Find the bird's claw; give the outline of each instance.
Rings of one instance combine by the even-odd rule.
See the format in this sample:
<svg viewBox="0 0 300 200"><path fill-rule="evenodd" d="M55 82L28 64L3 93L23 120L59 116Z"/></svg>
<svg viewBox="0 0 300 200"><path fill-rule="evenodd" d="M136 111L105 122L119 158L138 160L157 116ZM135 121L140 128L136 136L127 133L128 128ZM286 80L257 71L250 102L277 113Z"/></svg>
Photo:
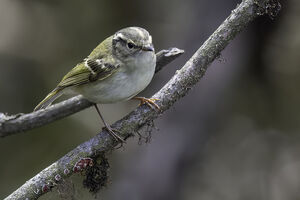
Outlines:
<svg viewBox="0 0 300 200"><path fill-rule="evenodd" d="M142 104L146 104L153 109L154 109L154 107L158 109L160 111L161 111L160 107L154 102L159 100L160 99L151 98L147 99L149 98L141 97L134 97L134 99L140 100L140 102L139 106L144 105Z"/></svg>
<svg viewBox="0 0 300 200"><path fill-rule="evenodd" d="M115 133L115 132L119 132L119 133L121 132L115 129L110 128L112 127L105 126L107 127L103 127L103 129L107 130L110 135L117 141L121 143L121 147L123 144L124 143L126 143L126 141L120 137L120 136Z"/></svg>

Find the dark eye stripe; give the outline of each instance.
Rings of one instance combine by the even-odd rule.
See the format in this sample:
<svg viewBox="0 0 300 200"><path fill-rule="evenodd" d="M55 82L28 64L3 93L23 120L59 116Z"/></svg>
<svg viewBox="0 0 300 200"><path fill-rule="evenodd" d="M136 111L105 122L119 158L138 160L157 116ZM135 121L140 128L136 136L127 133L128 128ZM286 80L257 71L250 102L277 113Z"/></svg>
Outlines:
<svg viewBox="0 0 300 200"><path fill-rule="evenodd" d="M141 49L142 47L143 46L139 46L131 42L129 42L126 40L120 37L119 37L117 41L122 42L125 46L126 44L128 48L128 44L130 44L130 43L134 46L131 48L130 49L136 48L134 49Z"/></svg>

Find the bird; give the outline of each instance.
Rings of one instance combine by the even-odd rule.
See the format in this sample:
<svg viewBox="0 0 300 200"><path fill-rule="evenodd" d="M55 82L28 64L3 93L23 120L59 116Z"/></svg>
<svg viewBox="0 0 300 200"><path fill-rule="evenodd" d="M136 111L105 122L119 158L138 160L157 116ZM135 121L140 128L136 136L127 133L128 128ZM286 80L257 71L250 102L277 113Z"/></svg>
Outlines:
<svg viewBox="0 0 300 200"><path fill-rule="evenodd" d="M128 100L133 98L139 100L143 104L145 103L152 107L159 109L159 106L154 102L159 99L148 99L144 97L134 97L147 87L151 81L155 72L156 60L155 50L152 41L152 37L146 29L139 27L127 27L116 32L111 36L107 38L96 47L90 54L67 73L53 90L35 107L34 111L46 108L51 105L54 100L64 94L81 95L94 104L97 112L106 128L113 138L123 143L125 141L119 136L115 132L105 121L97 105L98 104L109 104Z"/></svg>

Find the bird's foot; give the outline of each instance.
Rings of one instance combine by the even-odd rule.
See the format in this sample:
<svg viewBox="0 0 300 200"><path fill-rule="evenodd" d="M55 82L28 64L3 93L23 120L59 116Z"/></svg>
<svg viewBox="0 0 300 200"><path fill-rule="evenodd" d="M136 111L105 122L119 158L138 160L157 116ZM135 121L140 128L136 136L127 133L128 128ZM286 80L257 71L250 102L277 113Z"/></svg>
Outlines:
<svg viewBox="0 0 300 200"><path fill-rule="evenodd" d="M159 106L154 102L160 99L148 98L150 99L143 97L134 97L134 99L139 100L140 100L140 102L139 106L145 104L146 104L153 109L156 108L160 111L161 110Z"/></svg>
<svg viewBox="0 0 300 200"><path fill-rule="evenodd" d="M112 128L108 125L102 128L108 131L108 132L116 141L121 143L121 148L124 142L125 144L126 142L126 141L120 137L120 136L115 133L118 132L120 133L121 132L117 130Z"/></svg>

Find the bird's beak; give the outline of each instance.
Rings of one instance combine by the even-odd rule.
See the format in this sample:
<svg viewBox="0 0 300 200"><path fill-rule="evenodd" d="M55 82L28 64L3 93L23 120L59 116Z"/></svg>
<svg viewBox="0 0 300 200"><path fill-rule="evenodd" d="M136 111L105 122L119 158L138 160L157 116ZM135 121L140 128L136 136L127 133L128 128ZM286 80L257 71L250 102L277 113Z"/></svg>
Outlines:
<svg viewBox="0 0 300 200"><path fill-rule="evenodd" d="M143 51L154 51L154 49L153 44L146 44L148 45L144 45L142 48Z"/></svg>

